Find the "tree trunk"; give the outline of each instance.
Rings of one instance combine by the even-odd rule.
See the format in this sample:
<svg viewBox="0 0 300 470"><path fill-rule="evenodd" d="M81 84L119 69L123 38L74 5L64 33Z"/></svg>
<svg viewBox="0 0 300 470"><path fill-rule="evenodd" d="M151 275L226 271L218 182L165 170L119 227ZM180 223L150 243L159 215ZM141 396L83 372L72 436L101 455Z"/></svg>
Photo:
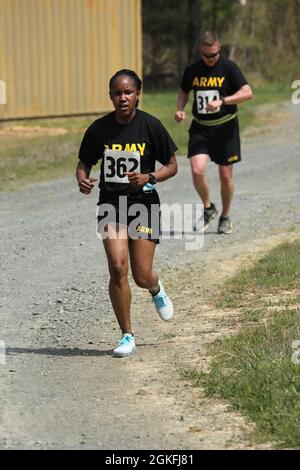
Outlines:
<svg viewBox="0 0 300 470"><path fill-rule="evenodd" d="M202 26L202 0L188 0L187 6L188 10L187 35L188 57L190 58L190 62L194 60L197 53L198 44Z"/></svg>
<svg viewBox="0 0 300 470"><path fill-rule="evenodd" d="M218 28L218 16L219 4L219 0L214 0L216 1L212 2L212 17L211 28L212 30L217 32Z"/></svg>

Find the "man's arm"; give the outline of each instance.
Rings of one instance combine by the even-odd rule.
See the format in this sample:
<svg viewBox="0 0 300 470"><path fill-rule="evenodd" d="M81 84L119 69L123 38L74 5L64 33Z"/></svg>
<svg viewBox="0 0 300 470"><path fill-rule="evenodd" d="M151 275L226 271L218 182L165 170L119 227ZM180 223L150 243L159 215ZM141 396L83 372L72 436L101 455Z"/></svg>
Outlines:
<svg viewBox="0 0 300 470"><path fill-rule="evenodd" d="M253 95L253 93L251 87L247 84L241 87L237 92L230 96L225 97L224 100L224 104L227 105L236 105L248 100L252 99Z"/></svg>
<svg viewBox="0 0 300 470"><path fill-rule="evenodd" d="M92 167L79 160L79 161L76 168L76 176L80 192L81 192L85 194L89 194L93 188L94 186L94 182L98 180L95 178L89 178L90 173Z"/></svg>
<svg viewBox="0 0 300 470"><path fill-rule="evenodd" d="M186 114L184 111L185 105L187 104L189 97L189 93L186 93L182 90L180 90L178 94L177 107L177 111L175 115L175 119L177 123L181 123L182 121L186 119Z"/></svg>
<svg viewBox="0 0 300 470"><path fill-rule="evenodd" d="M233 95L227 96L222 100L218 100L212 101L207 104L206 111L209 112L214 111L221 107L223 105L236 105L248 100L252 99L253 95L253 93L251 87L247 84L245 85L244 85L235 93Z"/></svg>

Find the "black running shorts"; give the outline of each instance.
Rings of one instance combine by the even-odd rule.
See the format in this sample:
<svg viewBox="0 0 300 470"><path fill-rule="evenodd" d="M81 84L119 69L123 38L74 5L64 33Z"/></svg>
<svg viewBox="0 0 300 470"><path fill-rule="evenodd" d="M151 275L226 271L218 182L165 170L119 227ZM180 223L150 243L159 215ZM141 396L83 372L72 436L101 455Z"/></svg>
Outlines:
<svg viewBox="0 0 300 470"><path fill-rule="evenodd" d="M241 159L241 155L238 118L232 120L217 126L206 126L199 124L193 119L189 132L188 155L188 159L199 154L208 154L213 162L219 165L230 165L239 162Z"/></svg>
<svg viewBox="0 0 300 470"><path fill-rule="evenodd" d="M155 190L150 193L144 193L140 192L136 194L132 194L124 192L118 193L113 192L111 193L100 191L100 198L98 203L97 216L97 232L101 233L104 226L115 223L127 226L128 230L129 238L136 239L146 239L158 244L161 232L160 223L160 202L158 194Z"/></svg>

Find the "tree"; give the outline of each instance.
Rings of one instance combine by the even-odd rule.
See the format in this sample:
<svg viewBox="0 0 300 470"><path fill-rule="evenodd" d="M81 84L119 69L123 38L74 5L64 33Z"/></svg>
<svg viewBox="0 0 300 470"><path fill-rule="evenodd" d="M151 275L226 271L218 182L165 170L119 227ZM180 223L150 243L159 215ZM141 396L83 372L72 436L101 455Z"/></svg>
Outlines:
<svg viewBox="0 0 300 470"><path fill-rule="evenodd" d="M293 79L299 78L300 42L300 0L181 0L177 3L173 0L143 0L144 75L147 85L157 88L163 85L178 85L184 66L198 57L198 45L200 32L209 29L215 30L219 33L223 47L223 52L233 60L237 61L243 70L259 73L268 80Z"/></svg>
<svg viewBox="0 0 300 470"><path fill-rule="evenodd" d="M202 28L203 11L202 8L202 0L188 0L187 11L187 18L188 16L187 25L187 30L186 32L188 56L191 63L193 61L197 52L197 48Z"/></svg>

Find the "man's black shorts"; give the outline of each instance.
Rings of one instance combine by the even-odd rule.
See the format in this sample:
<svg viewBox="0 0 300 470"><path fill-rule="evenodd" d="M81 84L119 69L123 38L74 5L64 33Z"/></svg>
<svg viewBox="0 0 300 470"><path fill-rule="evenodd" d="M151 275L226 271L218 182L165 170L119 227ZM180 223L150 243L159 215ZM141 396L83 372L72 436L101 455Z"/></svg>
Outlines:
<svg viewBox="0 0 300 470"><path fill-rule="evenodd" d="M230 165L239 162L241 159L241 155L238 118L234 118L234 119L218 126L206 126L198 124L194 119L189 130L188 158L200 154L208 154L213 162L220 165Z"/></svg>
<svg viewBox="0 0 300 470"><path fill-rule="evenodd" d="M146 193L140 192L136 194L123 192L119 193L114 192L110 193L100 191L100 196L98 204L97 217L97 232L101 233L102 228L107 224L112 223L127 225L128 229L129 238L135 239L139 238L146 239L158 244L161 232L160 221L160 202L158 194L155 190L150 193Z"/></svg>

